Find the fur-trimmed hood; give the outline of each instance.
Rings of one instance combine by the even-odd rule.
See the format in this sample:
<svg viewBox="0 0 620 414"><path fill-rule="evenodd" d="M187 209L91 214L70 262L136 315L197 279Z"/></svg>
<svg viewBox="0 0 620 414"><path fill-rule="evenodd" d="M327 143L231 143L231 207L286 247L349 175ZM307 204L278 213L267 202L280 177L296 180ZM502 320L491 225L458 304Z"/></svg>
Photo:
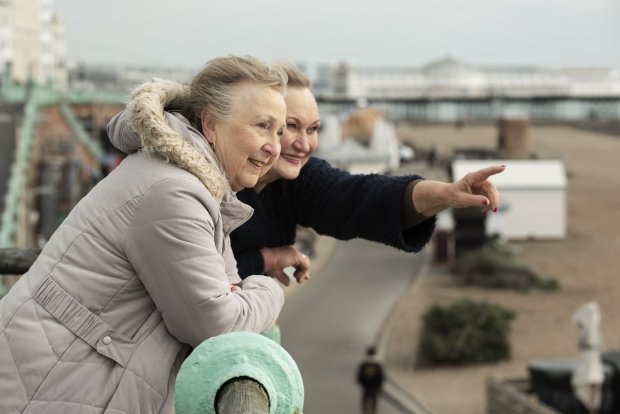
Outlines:
<svg viewBox="0 0 620 414"><path fill-rule="evenodd" d="M226 193L231 191L220 163L203 135L189 123L183 115L176 113L172 114L164 111L165 105L189 93L188 88L176 82L159 79L141 84L132 91L125 111L118 114L108 123L108 134L113 145L119 150L130 153L142 148L151 154L174 164L196 176L205 186L219 203Z"/></svg>

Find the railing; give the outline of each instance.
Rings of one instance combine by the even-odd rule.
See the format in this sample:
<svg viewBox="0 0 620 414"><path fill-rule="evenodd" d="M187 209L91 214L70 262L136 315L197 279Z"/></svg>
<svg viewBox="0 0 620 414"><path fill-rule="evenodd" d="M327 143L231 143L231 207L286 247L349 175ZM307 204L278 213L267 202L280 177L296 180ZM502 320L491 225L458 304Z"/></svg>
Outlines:
<svg viewBox="0 0 620 414"><path fill-rule="evenodd" d="M528 379L520 380L507 380L496 378L490 378L487 382L486 392L487 396L487 414L560 414L558 411L542 403L533 395L527 392L529 385Z"/></svg>
<svg viewBox="0 0 620 414"><path fill-rule="evenodd" d="M408 391L403 388L391 378L388 375L383 385L382 396L385 401L389 403L403 414L433 414L435 413L411 395Z"/></svg>
<svg viewBox="0 0 620 414"><path fill-rule="evenodd" d="M261 384L250 378L239 378L230 381L222 386L218 392L215 403L215 411L220 414L264 413L269 413L269 398L266 391Z"/></svg>
<svg viewBox="0 0 620 414"><path fill-rule="evenodd" d="M302 414L304 391L301 375L293 359L279 344L263 335L246 332L234 332L210 338L201 343L183 363L176 382L176 411L180 413L197 414L242 414L246 413L267 414Z"/></svg>
<svg viewBox="0 0 620 414"><path fill-rule="evenodd" d="M302 414L304 397L303 382L298 367L286 350L279 345L279 329L277 325L262 335L248 332L233 332L210 338L197 346L183 364L177 378L175 407L177 412L187 414L245 414L250 412L257 414ZM26 273L41 251L34 249L0 248L0 275L13 275Z"/></svg>
<svg viewBox="0 0 620 414"><path fill-rule="evenodd" d="M0 248L0 275L20 275L26 273L32 264L36 259L40 253L40 249L29 249L7 248Z"/></svg>
<svg viewBox="0 0 620 414"><path fill-rule="evenodd" d="M79 141L91 155L99 161L101 161L103 157L103 151L99 142L92 140L80 122L66 103L60 103L60 109L63 116L69 125Z"/></svg>
<svg viewBox="0 0 620 414"><path fill-rule="evenodd" d="M117 93L81 94L70 94L51 88L38 85L33 85L28 88L13 85L3 80L0 89L0 100L5 100L9 102L25 102L25 113L16 151L15 159L10 172L6 194L0 194L4 199L4 209L0 218L0 248L4 248L14 246L13 238L17 228L16 219L19 201L26 184L26 179L30 166L30 155L40 108L47 105L59 104L61 112L77 138L90 154L100 161L103 154L99 143L92 140L68 106L66 102L82 102L85 98L91 101L114 102L120 102L126 95Z"/></svg>
<svg viewBox="0 0 620 414"><path fill-rule="evenodd" d="M13 245L13 236L16 230L16 218L20 194L24 189L29 167L31 147L35 129L39 106L39 101L37 91L35 90L25 106L25 115L21 131L21 135L18 141L14 163L11 167L11 171L7 187L7 192L4 196L4 210L0 219L0 248L9 247Z"/></svg>

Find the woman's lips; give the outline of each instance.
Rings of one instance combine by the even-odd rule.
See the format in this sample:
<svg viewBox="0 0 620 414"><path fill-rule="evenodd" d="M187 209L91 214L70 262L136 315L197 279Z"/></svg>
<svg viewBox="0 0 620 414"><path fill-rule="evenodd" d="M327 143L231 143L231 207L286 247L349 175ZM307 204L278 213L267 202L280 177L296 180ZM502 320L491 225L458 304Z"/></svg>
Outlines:
<svg viewBox="0 0 620 414"><path fill-rule="evenodd" d="M302 162L303 156L297 156L285 154L282 154L279 156L288 162L295 165L299 165Z"/></svg>
<svg viewBox="0 0 620 414"><path fill-rule="evenodd" d="M253 159L249 158L251 159L248 159L249 162L258 169L261 170L264 166L267 163Z"/></svg>

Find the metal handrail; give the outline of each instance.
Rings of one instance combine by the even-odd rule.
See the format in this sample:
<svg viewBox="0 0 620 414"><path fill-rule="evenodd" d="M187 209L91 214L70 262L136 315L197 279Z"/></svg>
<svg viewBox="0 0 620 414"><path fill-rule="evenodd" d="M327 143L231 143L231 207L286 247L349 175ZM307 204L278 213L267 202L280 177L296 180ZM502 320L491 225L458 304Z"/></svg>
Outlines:
<svg viewBox="0 0 620 414"><path fill-rule="evenodd" d="M404 414L434 414L434 412L427 407L421 402L412 396L411 393L403 388L388 375L382 387L382 397L394 407Z"/></svg>
<svg viewBox="0 0 620 414"><path fill-rule="evenodd" d="M271 412L278 414L302 414L304 391L300 372L292 358L278 343L279 333L274 333L273 329L262 335L245 332L237 332L225 334L210 338L197 347L182 366L177 381L177 412L184 412L192 414L244 414L250 412L260 414L267 414ZM0 276L26 273L41 252L37 249L0 248Z"/></svg>
<svg viewBox="0 0 620 414"><path fill-rule="evenodd" d="M93 157L100 161L103 157L103 151L99 143L91 139L86 131L69 107L67 102L79 103L85 100L101 102L121 102L127 95L122 93L92 94L71 94L47 87L32 85L24 110L25 114L16 150L16 155L12 165L6 193L4 197L4 209L0 218L0 249L14 246L13 238L17 228L17 208L20 196L25 187L29 168L31 150L40 108L47 105L59 104L60 111L78 140ZM12 101L19 101L21 97L26 100L25 88L20 88L23 94L11 93ZM3 98L11 89L6 84L2 86Z"/></svg>
<svg viewBox="0 0 620 414"><path fill-rule="evenodd" d="M0 248L4 248L13 246L13 236L16 230L17 209L20 193L24 188L28 171L32 143L39 109L38 91L35 87L25 107L25 114L21 132L16 150L16 156L11 168L11 172L8 183L8 190L4 197L4 210L0 219Z"/></svg>
<svg viewBox="0 0 620 414"><path fill-rule="evenodd" d="M21 275L27 272L37 258L41 251L40 249L9 248L8 248L0 248L0 276L5 275Z"/></svg>
<svg viewBox="0 0 620 414"><path fill-rule="evenodd" d="M66 103L60 103L60 109L63 116L68 123L80 142L92 156L99 160L103 159L103 151L100 144L97 142L92 140L80 122Z"/></svg>

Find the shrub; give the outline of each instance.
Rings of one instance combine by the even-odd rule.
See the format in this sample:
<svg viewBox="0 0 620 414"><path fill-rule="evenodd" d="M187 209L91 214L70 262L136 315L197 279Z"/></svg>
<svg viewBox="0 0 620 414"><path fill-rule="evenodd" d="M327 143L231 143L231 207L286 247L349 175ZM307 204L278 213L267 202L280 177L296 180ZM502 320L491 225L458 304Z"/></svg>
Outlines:
<svg viewBox="0 0 620 414"><path fill-rule="evenodd" d="M464 299L446 307L434 305L423 315L423 324L420 342L420 355L422 362L434 365L449 364L457 365L494 362L510 358L510 344L508 338L511 322L515 317L514 311L492 304Z"/></svg>
<svg viewBox="0 0 620 414"><path fill-rule="evenodd" d="M451 268L451 272L466 284L494 288L508 288L526 292L533 288L549 291L554 291L560 288L559 283L553 278L544 277L536 273L526 265L517 261L513 251L502 243L496 236L487 241L482 247L461 253L455 260Z"/></svg>

